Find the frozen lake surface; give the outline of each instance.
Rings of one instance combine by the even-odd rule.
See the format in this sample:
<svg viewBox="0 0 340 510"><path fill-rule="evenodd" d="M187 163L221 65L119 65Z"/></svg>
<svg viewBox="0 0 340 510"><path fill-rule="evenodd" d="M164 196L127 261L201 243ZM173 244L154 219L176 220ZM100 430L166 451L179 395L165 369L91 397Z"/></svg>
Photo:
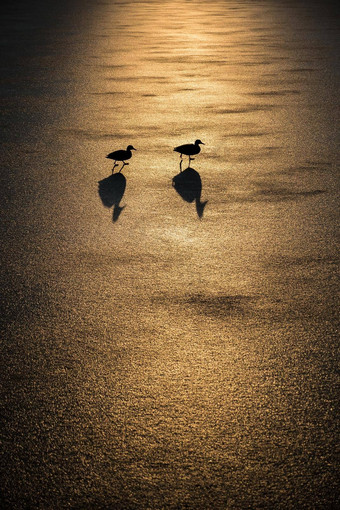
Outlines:
<svg viewBox="0 0 340 510"><path fill-rule="evenodd" d="M30 6L17 0L6 7L0 22L3 34L1 86L2 96L2 327L2 507L13 509L153 509L334 508L339 503L337 482L339 285L338 69L339 48L335 6L330 2L237 0L140 2L120 1L30 2ZM112 162L104 156L131 143L137 150L120 174L111 175ZM189 171L173 148L198 139L204 142Z"/></svg>

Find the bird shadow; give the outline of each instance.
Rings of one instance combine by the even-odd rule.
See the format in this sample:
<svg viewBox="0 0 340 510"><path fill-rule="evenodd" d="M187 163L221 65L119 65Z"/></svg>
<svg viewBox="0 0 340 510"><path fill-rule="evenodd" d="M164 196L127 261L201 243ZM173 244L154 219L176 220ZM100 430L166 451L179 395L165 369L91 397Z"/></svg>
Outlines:
<svg viewBox="0 0 340 510"><path fill-rule="evenodd" d="M109 208L113 207L112 221L115 222L119 219L121 213L126 206L121 207L120 204L124 194L126 186L126 180L125 176L121 173L115 173L104 179L98 181L98 193L102 202L105 207Z"/></svg>
<svg viewBox="0 0 340 510"><path fill-rule="evenodd" d="M201 178L198 172L192 168L188 166L183 172L180 167L181 172L174 176L172 180L172 184L176 191L181 197L185 201L190 203L195 202L197 215L201 219L203 216L204 209L208 201L201 201L202 183Z"/></svg>

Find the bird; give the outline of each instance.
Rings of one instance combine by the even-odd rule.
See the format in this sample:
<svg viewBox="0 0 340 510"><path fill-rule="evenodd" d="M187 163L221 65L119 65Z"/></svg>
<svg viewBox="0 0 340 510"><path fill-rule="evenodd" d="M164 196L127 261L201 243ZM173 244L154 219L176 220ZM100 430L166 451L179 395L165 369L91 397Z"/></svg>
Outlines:
<svg viewBox="0 0 340 510"><path fill-rule="evenodd" d="M197 154L200 152L200 144L206 145L201 141L202 140L197 139L194 144L185 144L174 148L174 152L175 151L181 154L181 159L182 161L182 156L183 154L189 156L189 163L190 165L190 161L194 160L194 158L190 157Z"/></svg>
<svg viewBox="0 0 340 510"><path fill-rule="evenodd" d="M128 145L126 150L117 150L110 153L106 156L106 158L114 160L114 165L112 171L113 174L115 167L119 165L115 163L118 161L122 161L124 163L119 171L120 173L124 166L130 164L125 162L125 160L131 159L132 155L132 150L137 150L132 145Z"/></svg>

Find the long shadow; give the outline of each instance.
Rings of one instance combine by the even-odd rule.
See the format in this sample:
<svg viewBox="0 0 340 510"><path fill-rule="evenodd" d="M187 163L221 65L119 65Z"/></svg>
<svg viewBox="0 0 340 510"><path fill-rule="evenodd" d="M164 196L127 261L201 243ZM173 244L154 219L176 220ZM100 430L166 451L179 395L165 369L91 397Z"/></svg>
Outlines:
<svg viewBox="0 0 340 510"><path fill-rule="evenodd" d="M192 168L189 167L172 178L172 184L175 189L182 199L190 203L195 202L197 214L199 218L202 218L203 216L204 209L208 201L207 200L203 202L201 200L202 185L201 178L198 172Z"/></svg>
<svg viewBox="0 0 340 510"><path fill-rule="evenodd" d="M112 221L116 222L125 206L122 207L119 205L123 197L125 191L126 185L126 180L125 176L121 173L115 173L104 179L98 182L98 192L102 202L105 207L109 208L113 207L113 212Z"/></svg>

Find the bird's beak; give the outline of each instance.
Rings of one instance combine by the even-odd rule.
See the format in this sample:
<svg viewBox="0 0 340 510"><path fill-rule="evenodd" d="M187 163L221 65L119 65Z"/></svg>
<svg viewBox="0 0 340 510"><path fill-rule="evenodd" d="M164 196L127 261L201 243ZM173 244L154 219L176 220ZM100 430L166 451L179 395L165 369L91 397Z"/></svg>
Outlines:
<svg viewBox="0 0 340 510"><path fill-rule="evenodd" d="M201 144L205 145L205 143L201 142Z"/></svg>
<svg viewBox="0 0 340 510"><path fill-rule="evenodd" d="M132 148L132 149L133 150L138 150L133 147Z"/></svg>

